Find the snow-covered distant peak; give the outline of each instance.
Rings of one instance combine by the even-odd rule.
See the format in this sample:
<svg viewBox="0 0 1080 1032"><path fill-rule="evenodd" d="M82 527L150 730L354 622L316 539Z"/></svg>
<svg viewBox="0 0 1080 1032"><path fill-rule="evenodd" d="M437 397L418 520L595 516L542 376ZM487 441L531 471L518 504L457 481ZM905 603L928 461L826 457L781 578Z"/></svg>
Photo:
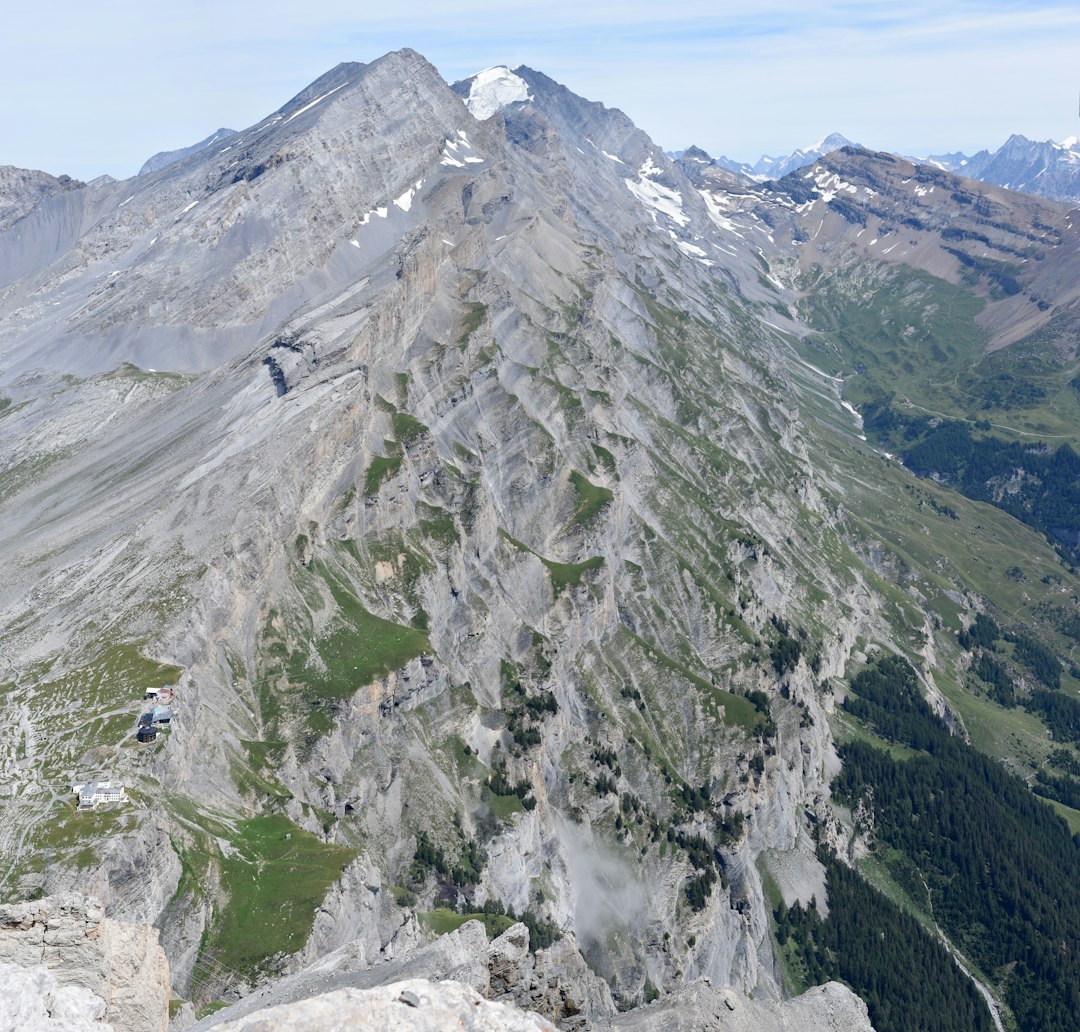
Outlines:
<svg viewBox="0 0 1080 1032"><path fill-rule="evenodd" d="M1077 136L1072 136L1060 141L1060 146L1066 149L1077 149L1077 146L1080 140Z"/></svg>
<svg viewBox="0 0 1080 1032"><path fill-rule="evenodd" d="M496 66L477 73L470 81L470 90L465 102L471 114L479 120L486 120L510 103L532 100L527 83L504 66Z"/></svg>

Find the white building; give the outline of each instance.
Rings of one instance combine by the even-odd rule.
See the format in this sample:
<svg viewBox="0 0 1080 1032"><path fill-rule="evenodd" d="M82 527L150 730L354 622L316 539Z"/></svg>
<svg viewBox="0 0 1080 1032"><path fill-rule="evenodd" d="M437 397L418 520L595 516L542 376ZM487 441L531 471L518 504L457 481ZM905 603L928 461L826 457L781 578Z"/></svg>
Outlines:
<svg viewBox="0 0 1080 1032"><path fill-rule="evenodd" d="M122 786L114 786L111 781L92 781L94 782L73 785L71 790L79 796L78 810L91 810L101 803L109 803L124 802L126 798L125 791Z"/></svg>

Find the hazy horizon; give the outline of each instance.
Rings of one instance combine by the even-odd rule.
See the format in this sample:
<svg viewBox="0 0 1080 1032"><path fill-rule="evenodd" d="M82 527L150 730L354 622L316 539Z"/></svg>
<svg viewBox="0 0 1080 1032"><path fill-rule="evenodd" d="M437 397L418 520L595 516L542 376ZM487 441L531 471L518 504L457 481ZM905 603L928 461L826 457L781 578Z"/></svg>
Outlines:
<svg viewBox="0 0 1080 1032"><path fill-rule="evenodd" d="M1080 132L1075 69L1080 63L1080 10L1057 4L998 2L894 5L877 0L855 5L834 0L810 10L789 0L727 4L721 14L703 0L678 0L661 8L635 0L579 4L521 2L511 9L488 0L468 0L452 10L427 2L413 4L404 14L367 13L339 0L325 0L299 12L279 0L218 5L196 0L180 9L154 1L138 6L119 0L88 7L62 0L43 40L38 16L16 10L0 46L7 86L0 94L6 129L0 163L90 179L101 174L131 177L151 154L192 145L223 125L237 130L255 124L339 61L368 61L406 45L425 55L450 83L496 63L536 67L585 97L621 109L666 150L698 145L712 154L752 162L762 154L786 154L834 131L871 148L914 154L995 149L1014 133L1059 141Z"/></svg>

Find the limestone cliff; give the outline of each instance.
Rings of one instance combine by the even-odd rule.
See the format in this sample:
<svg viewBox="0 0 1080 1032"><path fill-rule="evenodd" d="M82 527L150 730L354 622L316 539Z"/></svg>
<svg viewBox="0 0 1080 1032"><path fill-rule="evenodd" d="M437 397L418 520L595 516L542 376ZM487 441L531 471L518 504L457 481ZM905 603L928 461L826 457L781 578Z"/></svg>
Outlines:
<svg viewBox="0 0 1080 1032"><path fill-rule="evenodd" d="M82 1016L101 1018L117 1032L166 1032L170 988L168 963L155 929L106 919L101 902L74 893L18 904L0 905L0 962L27 971L43 970L40 976L32 976L41 984L38 995L58 1001L48 1015L59 1022L58 1007L64 1014L83 1007ZM54 981L57 989L48 988Z"/></svg>

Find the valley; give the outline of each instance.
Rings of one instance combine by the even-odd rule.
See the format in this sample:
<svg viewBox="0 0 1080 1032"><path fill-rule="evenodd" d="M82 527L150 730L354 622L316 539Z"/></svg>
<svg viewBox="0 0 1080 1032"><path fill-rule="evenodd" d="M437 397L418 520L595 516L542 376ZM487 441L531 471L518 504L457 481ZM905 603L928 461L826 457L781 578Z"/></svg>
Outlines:
<svg viewBox="0 0 1080 1032"><path fill-rule="evenodd" d="M767 1003L839 977L864 999L878 1032L913 1027L909 1008L838 957L825 938L869 897L926 974L926 999L965 999L956 1028L1066 1028L1072 1014L1052 953L1037 965L987 949L980 888L947 909L957 858L907 834L885 785L937 763L932 794L998 778L1016 818L977 801L1016 841L1033 828L1065 870L1076 852L1080 687L1072 466L1062 448L1079 446L1077 235L1070 208L883 154L846 147L764 185L687 155L674 162L626 117L522 66L449 86L418 53L335 67L265 120L122 182L28 182L0 236L0 540L1 893L16 901L82 888L101 897L111 917L154 925L168 954L177 1020L204 1028L332 961L353 980L468 939L474 914L497 943L523 920L534 957L598 1027L681 1002L701 978ZM882 668L923 722L916 734L852 703ZM175 684L175 722L149 746L133 739L145 688ZM126 785L125 806L77 813L69 785L97 776ZM992 1010L946 950L955 950L995 1002ZM867 943L870 968L905 968ZM1048 933L1041 916L1023 925L1026 946Z"/></svg>

